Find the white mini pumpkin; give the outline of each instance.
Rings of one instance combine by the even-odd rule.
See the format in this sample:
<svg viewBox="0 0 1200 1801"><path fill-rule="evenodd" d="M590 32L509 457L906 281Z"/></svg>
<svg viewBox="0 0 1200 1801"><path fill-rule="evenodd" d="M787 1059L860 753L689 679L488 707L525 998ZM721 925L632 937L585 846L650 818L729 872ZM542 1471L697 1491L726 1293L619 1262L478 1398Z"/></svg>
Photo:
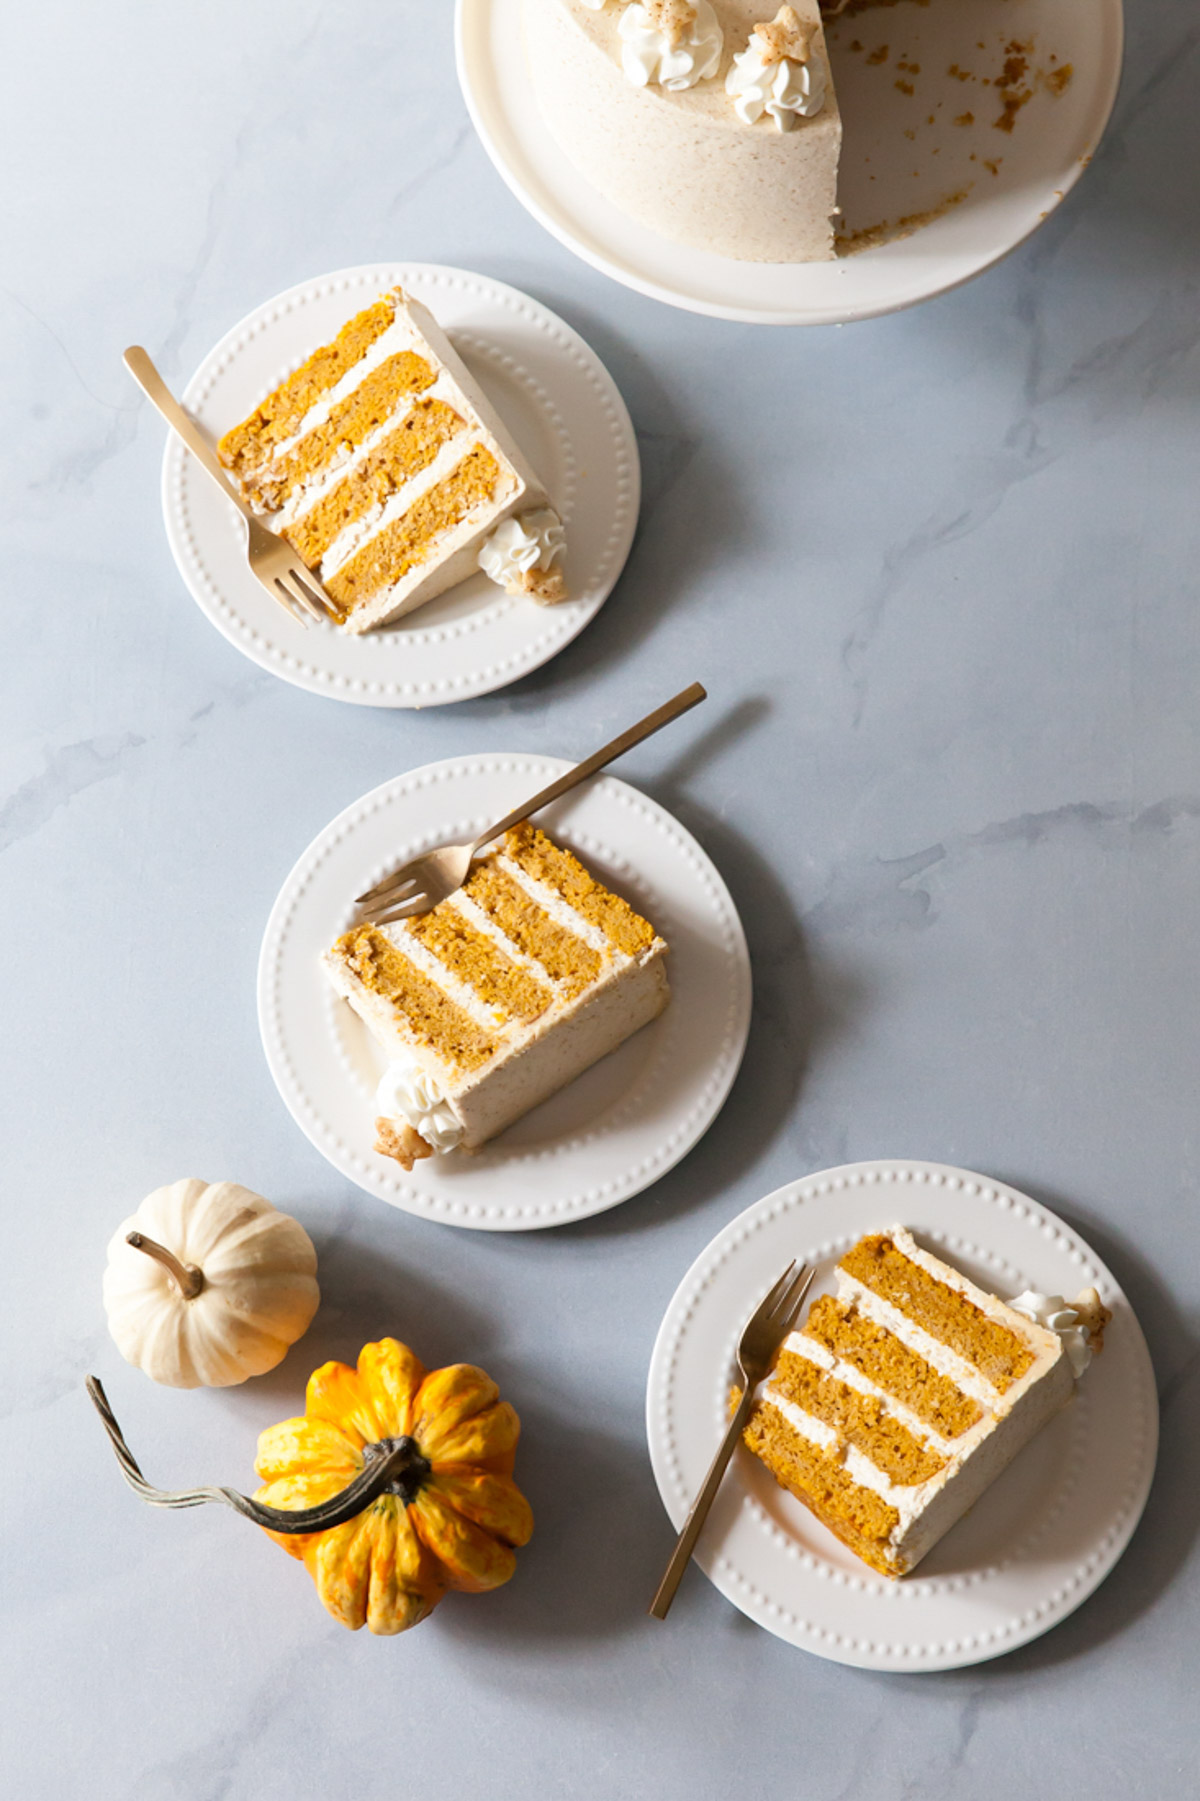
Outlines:
<svg viewBox="0 0 1200 1801"><path fill-rule="evenodd" d="M274 1368L310 1325L319 1303L315 1250L303 1226L259 1195L239 1185L186 1179L155 1190L117 1230L109 1245L103 1290L110 1331L124 1357L161 1384L182 1388L232 1385Z"/></svg>

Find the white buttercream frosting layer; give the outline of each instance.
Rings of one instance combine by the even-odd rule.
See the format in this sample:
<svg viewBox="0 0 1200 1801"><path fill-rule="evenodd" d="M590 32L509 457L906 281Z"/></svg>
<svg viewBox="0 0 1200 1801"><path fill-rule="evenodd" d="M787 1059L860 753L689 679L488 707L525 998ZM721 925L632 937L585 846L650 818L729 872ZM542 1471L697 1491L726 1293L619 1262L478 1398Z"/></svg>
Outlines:
<svg viewBox="0 0 1200 1801"><path fill-rule="evenodd" d="M683 91L718 73L724 47L724 34L709 0L693 0L695 18L678 36L656 21L647 7L636 0L623 11L618 26L622 69L632 85L642 87L654 84L673 91Z"/></svg>

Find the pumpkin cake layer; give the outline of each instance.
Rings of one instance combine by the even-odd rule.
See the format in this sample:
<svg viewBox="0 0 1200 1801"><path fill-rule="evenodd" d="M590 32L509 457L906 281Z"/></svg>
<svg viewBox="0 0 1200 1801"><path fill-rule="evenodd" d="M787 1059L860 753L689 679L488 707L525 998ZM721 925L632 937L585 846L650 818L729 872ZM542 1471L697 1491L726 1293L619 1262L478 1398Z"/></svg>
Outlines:
<svg viewBox="0 0 1200 1801"><path fill-rule="evenodd" d="M803 1332L831 1353L893 1394L903 1395L907 1407L932 1430L944 1438L957 1438L982 1418L981 1404L963 1393L893 1333L866 1317L851 1303L842 1303L833 1296L820 1296L813 1304Z"/></svg>
<svg viewBox="0 0 1200 1801"><path fill-rule="evenodd" d="M286 537L310 566L317 566L340 533L391 499L406 483L432 463L446 443L467 429L466 422L446 402L423 397L410 409L396 429L389 432L354 473L342 477L286 529Z"/></svg>
<svg viewBox="0 0 1200 1801"><path fill-rule="evenodd" d="M410 922L410 934L476 992L484 1004L495 1009L506 1023L510 1018L530 1022L544 1013L554 997L552 991L507 954L493 938L475 926L457 909L439 908Z"/></svg>
<svg viewBox="0 0 1200 1801"><path fill-rule="evenodd" d="M919 1246L905 1227L897 1226L862 1238L837 1265L838 1292L813 1301L805 1324L786 1339L750 1416L744 1440L776 1478L873 1569L896 1577L913 1568L1073 1392L1073 1370L1058 1334L1024 1317ZM841 1471L841 1483L830 1481L829 1465ZM877 1505L866 1509L861 1491L869 1492Z"/></svg>
<svg viewBox="0 0 1200 1801"><path fill-rule="evenodd" d="M300 368L262 401L245 421L224 436L219 447L221 458L245 489L253 487L259 470L270 461L278 445L297 433L305 417L328 391L334 388L393 324L394 308L383 297L346 324L332 343L315 351Z"/></svg>
<svg viewBox="0 0 1200 1801"><path fill-rule="evenodd" d="M470 517L491 505L503 478L499 464L485 447L477 444L451 474L427 491L410 509L390 521L364 543L325 583L328 594L343 610L343 619L391 587L425 561L435 545Z"/></svg>
<svg viewBox="0 0 1200 1801"><path fill-rule="evenodd" d="M944 1467L946 1460L888 1410L884 1401L866 1389L860 1390L823 1372L810 1358L785 1349L774 1372L774 1389L778 1394L835 1431L840 1439L862 1451L897 1484L908 1485L928 1479Z"/></svg>
<svg viewBox="0 0 1200 1801"><path fill-rule="evenodd" d="M533 536L521 550L489 555L488 572L507 589L551 603L566 594L550 539L562 530L536 475L428 310L396 288L356 316L219 441L218 452L252 509L268 518L322 582L344 631L359 634L411 611L476 572L498 529L514 518ZM529 542L544 560L527 569Z"/></svg>
<svg viewBox="0 0 1200 1801"><path fill-rule="evenodd" d="M968 1296L946 1285L904 1254L886 1234L865 1238L842 1260L845 1271L882 1298L892 1303L932 1336L975 1365L1002 1393L1028 1369L1033 1357L1020 1335L989 1317Z"/></svg>
<svg viewBox="0 0 1200 1801"><path fill-rule="evenodd" d="M869 1566L890 1577L901 1573L889 1543L900 1519L898 1511L870 1488L854 1481L835 1454L789 1427L788 1419L778 1408L757 1410L743 1434L747 1445L791 1492L797 1495L816 1517Z"/></svg>
<svg viewBox="0 0 1200 1801"><path fill-rule="evenodd" d="M418 969L382 929L365 925L340 938L335 948L345 967L365 989L403 1015L405 1025L411 1036L461 1072L479 1068L491 1058L495 1049L495 1038Z"/></svg>
<svg viewBox="0 0 1200 1801"><path fill-rule="evenodd" d="M515 877L495 862L481 861L477 863L462 890L469 900L481 909L489 919L520 951L540 966L572 996L579 993L597 978L603 962L599 951L553 918Z"/></svg>
<svg viewBox="0 0 1200 1801"><path fill-rule="evenodd" d="M399 404L433 386L437 376L427 360L407 349L389 357L370 372L353 391L331 409L325 419L295 439L291 448L278 447L268 473L259 473L251 490L252 497L264 510L277 511L298 491L326 472L335 459L345 463L369 439L374 439L395 415Z"/></svg>
<svg viewBox="0 0 1200 1801"><path fill-rule="evenodd" d="M377 1121L380 1143L403 1162L461 1145L469 1151L484 1143L657 1016L670 1000L664 964L667 947L652 925L540 830L527 824L515 828L477 860L463 888L423 916L383 926L362 926L340 937L322 959L329 978L393 1060L384 1086L414 1097Z"/></svg>

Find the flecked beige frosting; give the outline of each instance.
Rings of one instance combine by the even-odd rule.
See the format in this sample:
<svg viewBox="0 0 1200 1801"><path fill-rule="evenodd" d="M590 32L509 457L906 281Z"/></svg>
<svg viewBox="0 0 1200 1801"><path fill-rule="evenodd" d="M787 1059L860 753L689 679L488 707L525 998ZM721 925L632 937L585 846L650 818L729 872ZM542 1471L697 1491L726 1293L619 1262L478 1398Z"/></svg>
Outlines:
<svg viewBox="0 0 1200 1801"><path fill-rule="evenodd" d="M672 240L738 260L789 263L831 260L841 124L816 0L793 0L800 21L813 27L811 57L824 63L827 77L826 101L819 114L782 133L766 118L750 127L740 121L725 87L725 75L757 24L773 17L774 8L760 0L711 0L726 37L719 75L682 92L631 84L622 71L617 26L623 8L613 0L597 12L578 0L521 0L526 52L537 100L548 128L575 167L619 209Z"/></svg>

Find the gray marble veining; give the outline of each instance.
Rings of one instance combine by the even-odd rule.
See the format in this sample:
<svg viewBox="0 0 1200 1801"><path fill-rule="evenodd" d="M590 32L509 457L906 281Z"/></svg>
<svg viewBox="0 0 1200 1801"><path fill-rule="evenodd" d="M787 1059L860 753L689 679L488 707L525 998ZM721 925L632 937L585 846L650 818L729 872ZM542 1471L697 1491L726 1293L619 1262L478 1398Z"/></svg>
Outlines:
<svg viewBox="0 0 1200 1801"><path fill-rule="evenodd" d="M606 283L553 243L509 197L466 125L453 74L450 9L404 0L371 16L343 0L169 8L48 0L7 20L0 312L7 354L0 445L7 528L0 793L5 1253L0 1770L25 1801L202 1801L469 1791L490 1801L802 1793L812 1801L957 1801L1074 1790L1101 1801L1195 1796L1200 1171L1200 646L1195 519L1200 395L1200 33L1187 0L1131 6L1129 64L1114 126L1081 186L1021 251L973 285L907 314L838 331L771 333L673 313ZM644 1372L659 1317L682 1271L724 1220L789 1177L849 1157L922 1154L1004 1176L1066 1215L1117 1269L1144 1321L1163 1391L1163 1459L1143 1528L1114 1576L1058 1631L994 1665L937 1678L866 1675L789 1650L743 1620L696 1576L663 1629L643 1617L670 1536L650 1479L641 1424ZM713 692L706 712L634 754L626 773L677 812L715 856L744 915L759 983L746 1067L709 1138L649 1194L579 1227L510 1239L446 1231L383 1209L340 1181L291 1125L264 1068L254 1016L254 967L265 913L297 852L338 808L393 771L474 748L580 753L697 675ZM288 688L244 662L191 605L169 560L158 507L162 430L119 364L125 343L143 340L177 386L227 326L267 295L325 269L403 257L476 266L543 298L598 347L630 403L643 450L647 505L628 573L595 624L550 666L492 698L417 715L343 708ZM257 1429L296 1407L309 1368L393 1330L435 1361L469 1355L494 1372L525 1418L520 1470L539 1522L514 1584L487 1600L452 1599L420 1631L394 1643L349 1636L322 1613L301 1570L232 1515L157 1515L125 1492L80 1386L99 1372L154 1481L249 1480ZM147 1189L186 1173L238 1177L298 1214L318 1241L324 1302L310 1333L271 1377L217 1395L162 1392L122 1365L105 1331L98 1286L107 1236Z"/></svg>

